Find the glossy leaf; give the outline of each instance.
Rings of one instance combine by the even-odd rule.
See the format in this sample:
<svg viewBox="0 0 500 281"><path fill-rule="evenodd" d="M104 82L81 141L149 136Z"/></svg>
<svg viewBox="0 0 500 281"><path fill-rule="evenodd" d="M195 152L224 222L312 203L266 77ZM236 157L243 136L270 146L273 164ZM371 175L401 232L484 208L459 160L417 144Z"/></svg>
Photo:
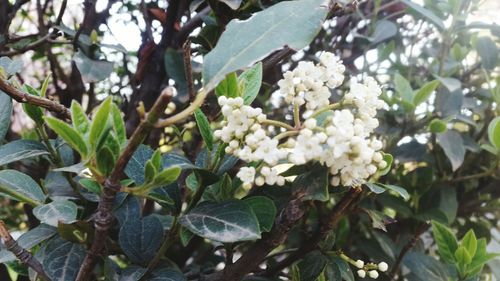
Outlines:
<svg viewBox="0 0 500 281"><path fill-rule="evenodd" d="M455 252L458 248L458 244L454 235L448 228L440 223L433 221L432 224L432 232L435 240L438 246L438 250L439 254L444 261L448 263L454 263L455 259Z"/></svg>
<svg viewBox="0 0 500 281"><path fill-rule="evenodd" d="M427 101L430 96L436 89L439 86L440 82L439 80L434 80L425 84L413 94L413 104L416 106L426 101Z"/></svg>
<svg viewBox="0 0 500 281"><path fill-rule="evenodd" d="M0 147L0 166L2 166L14 162L26 159L49 154L44 145L36 141L28 140L15 140L4 145Z"/></svg>
<svg viewBox="0 0 500 281"><path fill-rule="evenodd" d="M316 280L323 271L324 270L328 260L320 251L313 251L306 255L298 264L300 275L300 280L303 281Z"/></svg>
<svg viewBox="0 0 500 281"><path fill-rule="evenodd" d="M32 178L27 175L22 173L15 170L2 170L0 173L0 195L6 195L17 200L21 202L25 202L33 206L42 205L45 200L45 196L40 187Z"/></svg>
<svg viewBox="0 0 500 281"><path fill-rule="evenodd" d="M181 217L180 222L183 226L199 236L223 243L229 243L241 241L255 240L260 238L260 230L257 218L250 207L240 201L228 201L223 203L203 202L189 212L185 215Z"/></svg>
<svg viewBox="0 0 500 281"><path fill-rule="evenodd" d="M64 122L58 119L51 117L45 117L46 124L57 134L69 145L74 149L79 152L85 159L88 154L88 149L86 143L81 135L73 128L68 125Z"/></svg>
<svg viewBox="0 0 500 281"><path fill-rule="evenodd" d="M245 105L250 105L254 101L258 94L262 83L262 63L260 62L253 66L242 73L238 78L238 85Z"/></svg>
<svg viewBox="0 0 500 281"><path fill-rule="evenodd" d="M329 185L328 178L328 169L324 167L319 167L319 166L312 169L304 174L298 176L293 182L292 187L295 191L300 191L305 193L304 200L312 200L327 201L329 198L329 194L328 189Z"/></svg>
<svg viewBox="0 0 500 281"><path fill-rule="evenodd" d="M213 149L213 133L208 120L204 113L199 108L195 110L194 114L198 128L203 139L208 149L211 150Z"/></svg>
<svg viewBox="0 0 500 281"><path fill-rule="evenodd" d="M243 201L252 209L256 216L258 220L259 224L261 230L265 232L269 232L274 224L276 213L277 211L273 201L267 197L261 196L253 196L244 199Z"/></svg>
<svg viewBox="0 0 500 281"><path fill-rule="evenodd" d="M73 127L74 128L81 134L84 135L88 133L90 128L90 121L85 112L81 106L77 101L73 100L71 106L71 115Z"/></svg>
<svg viewBox="0 0 500 281"><path fill-rule="evenodd" d="M500 149L500 116L495 118L490 122L490 123L488 127L488 137L490 142L495 148Z"/></svg>
<svg viewBox="0 0 500 281"><path fill-rule="evenodd" d="M46 247L44 253L43 266L46 273L51 280L66 281L74 281L77 275L86 253L85 249L83 245L70 242L58 237L50 241Z"/></svg>
<svg viewBox="0 0 500 281"><path fill-rule="evenodd" d="M410 252L405 256L403 260L403 264L409 269L411 273L406 277L410 280L419 281L446 281L450 280L446 269L440 262L433 258L422 253L414 252Z"/></svg>
<svg viewBox="0 0 500 281"><path fill-rule="evenodd" d="M90 126L89 141L92 148L96 148L98 142L106 129L108 120L110 113L111 108L112 100L111 98L107 98L99 107L92 121L91 128Z"/></svg>
<svg viewBox="0 0 500 281"><path fill-rule="evenodd" d="M17 239L17 243L22 247L27 250L29 250L39 244L55 235L57 232L57 228L44 224L40 224L40 225L24 233ZM9 251L3 248L0 252L0 263L4 263L12 261L17 258Z"/></svg>
<svg viewBox="0 0 500 281"><path fill-rule="evenodd" d="M71 201L65 200L57 200L47 204L38 206L33 209L33 213L35 217L43 223L56 227L59 222L67 224L71 223L75 221L77 216L77 205Z"/></svg>
<svg viewBox="0 0 500 281"><path fill-rule="evenodd" d="M137 263L141 263L146 262L153 258L162 242L163 232L163 228L159 219L153 216L149 216L141 219L133 219L129 220L124 224L122 226L119 233L119 243L123 251L132 262Z"/></svg>
<svg viewBox="0 0 500 281"><path fill-rule="evenodd" d="M144 173L146 162L153 156L154 152L152 149L144 145L140 145L138 149L134 153L132 157L128 163L125 169L126 175L134 181L138 185L143 184L145 180Z"/></svg>
<svg viewBox="0 0 500 281"><path fill-rule="evenodd" d="M463 140L459 133L453 130L449 130L444 133L437 134L436 138L438 143L443 149L446 155L450 161L452 166L452 170L455 171L461 166L464 160L465 154L465 147L463 144Z"/></svg>
<svg viewBox="0 0 500 281"><path fill-rule="evenodd" d="M437 119L433 119L429 124L429 128L430 132L435 133L443 133L447 131L447 124L445 121L435 118Z"/></svg>
<svg viewBox="0 0 500 281"><path fill-rule="evenodd" d="M237 76L235 72L233 72L229 74L216 86L215 92L218 97L223 96L225 96L231 98L239 97L240 93L238 85L238 81Z"/></svg>
<svg viewBox="0 0 500 281"><path fill-rule="evenodd" d="M126 134L126 130L122 115L120 110L117 105L113 103L111 106L111 115L113 122L113 127L116 134L117 139L121 147L125 146L127 139Z"/></svg>
<svg viewBox="0 0 500 281"><path fill-rule="evenodd" d="M398 31L398 28L396 24L391 21L387 20L380 20L376 22L376 24L375 29L373 33L370 38L369 38L372 44L377 44L390 38L396 35Z"/></svg>
<svg viewBox="0 0 500 281"><path fill-rule="evenodd" d="M116 162L115 156L111 150L107 147L102 147L98 152L96 156L97 169L104 175L107 176L111 174L111 172L115 165L115 160Z"/></svg>
<svg viewBox="0 0 500 281"><path fill-rule="evenodd" d="M164 186L172 183L176 181L180 174L181 170L179 167L175 166L165 169L159 173L158 174L155 178L153 182L153 185L158 186Z"/></svg>
<svg viewBox="0 0 500 281"><path fill-rule="evenodd" d="M462 239L460 245L464 247L470 255L472 257L476 254L477 246L477 239L473 230L474 229L470 229Z"/></svg>
<svg viewBox="0 0 500 281"><path fill-rule="evenodd" d="M263 58L272 52L284 46L297 50L301 49L308 45L320 29L322 23L328 12L328 2L323 0L298 0L300 1L281 2L253 15L244 21L235 19L229 23L214 49L204 57L203 74L204 87L207 92L213 89L227 74L245 67Z"/></svg>
<svg viewBox="0 0 500 281"><path fill-rule="evenodd" d="M6 134L7 134L10 124L11 117L12 111L12 102L11 98L0 90L0 143L4 139Z"/></svg>
<svg viewBox="0 0 500 281"><path fill-rule="evenodd" d="M89 58L79 50L73 57L73 61L74 61L80 73L81 73L83 82L87 83L91 83L100 81L108 78L113 70L113 63L108 61L93 60Z"/></svg>

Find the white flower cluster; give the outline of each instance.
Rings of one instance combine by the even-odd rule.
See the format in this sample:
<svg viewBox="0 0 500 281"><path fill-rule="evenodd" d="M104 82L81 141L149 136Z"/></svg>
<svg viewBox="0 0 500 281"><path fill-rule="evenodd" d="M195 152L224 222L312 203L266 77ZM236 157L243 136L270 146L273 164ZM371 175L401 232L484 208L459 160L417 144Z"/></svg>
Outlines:
<svg viewBox="0 0 500 281"><path fill-rule="evenodd" d="M279 82L280 92L285 95L285 101L295 107L305 105L306 110L315 110L326 115L319 124L314 113L291 131L286 142L280 144L278 139L270 137L263 124L270 122L260 109L243 104L243 99L239 97L235 98L219 97L218 101L224 118L221 129L214 132L214 136L227 144L226 153L230 153L247 162L263 162L259 168L249 167L242 168L237 175L247 186L253 184L283 185L286 181L273 167L280 163L288 163L299 165L314 161L328 167L331 175L331 185L336 186L340 185L349 186L361 184L378 170L387 167L381 152L382 143L371 135L379 123L375 116L377 112L385 104L379 98L382 91L374 79L368 78L362 83L352 82L349 91L340 103L340 107L329 107L330 89L342 84L344 67L332 53L323 53L317 65L310 62L300 62L297 68L284 74L284 79Z"/></svg>
<svg viewBox="0 0 500 281"><path fill-rule="evenodd" d="M283 94L287 103L299 106L304 104L308 110L314 110L328 105L331 94L330 89L337 87L343 83L345 67L332 53L325 52L320 57L319 63L315 65L311 62L301 61L293 71L288 71L284 73L284 78L278 82L281 94Z"/></svg>
<svg viewBox="0 0 500 281"><path fill-rule="evenodd" d="M379 275L378 271L383 272L387 271L388 269L388 264L384 262L380 262L378 265L370 263L365 266L365 264L362 260L358 260L355 262L355 266L360 269L356 272L360 278L364 278L368 275L371 278L375 279L379 277Z"/></svg>

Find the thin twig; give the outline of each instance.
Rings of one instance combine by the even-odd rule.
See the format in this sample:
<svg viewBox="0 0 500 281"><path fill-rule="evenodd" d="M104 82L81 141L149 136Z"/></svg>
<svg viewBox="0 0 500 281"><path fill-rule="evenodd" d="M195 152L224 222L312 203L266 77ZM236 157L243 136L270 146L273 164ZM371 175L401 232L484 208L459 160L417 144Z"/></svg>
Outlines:
<svg viewBox="0 0 500 281"><path fill-rule="evenodd" d="M66 107L59 103L42 97L34 96L36 95L31 95L16 88L12 85L6 80L0 77L0 90L1 90L18 102L22 103L26 103L42 107L63 117L69 120L71 117L70 111Z"/></svg>
<svg viewBox="0 0 500 281"><path fill-rule="evenodd" d="M172 88L168 87L161 94L149 112L148 112L134 132L125 148L118 159L109 177L106 179L102 196L101 196L94 222L95 232L93 241L91 247L84 260L78 274L76 281L84 281L88 279L95 265L96 259L102 253L108 236L108 232L112 225L114 218L112 211L113 204L116 194L121 189L120 181L124 170L128 162L131 158L133 154L154 127L154 125L163 113L171 99L173 92Z"/></svg>
<svg viewBox="0 0 500 281"><path fill-rule="evenodd" d="M188 40L184 43L183 48L183 54L184 68L187 85L189 96L189 100L192 101L194 100L196 93L194 85L192 68L191 59L191 42Z"/></svg>
<svg viewBox="0 0 500 281"><path fill-rule="evenodd" d="M35 259L33 255L28 251L20 246L14 238L10 234L3 221L0 220L0 237L4 242L6 249L15 255L19 259L21 263L33 269L38 275L38 277L44 280L50 280L43 269L43 267L37 259Z"/></svg>
<svg viewBox="0 0 500 281"><path fill-rule="evenodd" d="M421 235L430 227L430 223L425 223L421 225L420 225L412 239L402 248L389 274L389 280L393 280L406 253L414 247L418 240Z"/></svg>

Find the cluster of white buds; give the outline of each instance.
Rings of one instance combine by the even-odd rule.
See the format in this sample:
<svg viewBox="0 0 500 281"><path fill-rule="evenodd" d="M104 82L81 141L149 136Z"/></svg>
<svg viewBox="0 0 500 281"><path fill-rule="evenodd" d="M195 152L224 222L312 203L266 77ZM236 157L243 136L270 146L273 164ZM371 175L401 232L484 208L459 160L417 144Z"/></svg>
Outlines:
<svg viewBox="0 0 500 281"><path fill-rule="evenodd" d="M311 62L301 61L295 69L284 73L284 78L278 82L280 89L280 93L284 96L287 103L299 106L305 104L307 110L314 110L328 105L331 94L330 89L337 87L343 82L344 78L343 72L345 71L345 66L332 53L324 52L319 59L319 63L315 64Z"/></svg>
<svg viewBox="0 0 500 281"><path fill-rule="evenodd" d="M339 86L344 79L343 73L345 68L332 53L323 53L320 57L320 62L316 64L309 62L300 62L295 70L286 72L283 79L279 81L280 93L285 96L285 101L294 107L294 117L299 115L300 106L305 104L305 108L313 112L302 122L295 120L295 127L284 125L289 132L287 141L280 144L279 141L283 136L272 138L264 126L281 122L267 119L260 108L244 105L242 97L230 98L221 96L218 100L224 119L221 124L222 128L214 132L214 136L227 144L226 152L234 155L247 162L264 162L257 169L250 167L242 168L237 175L247 186L254 183L259 186L264 184L273 185L283 185L286 181L273 167L279 163L286 163L300 165L315 161L329 168L331 176L330 185L356 186L363 183L378 170L386 167L387 163L383 160L382 143L373 136L373 131L379 124L375 117L378 109L383 108L384 102L380 99L381 89L374 79L370 78L365 79L364 83L352 82L349 91L338 104L330 104L330 89ZM324 114L320 124L317 118L319 114Z"/></svg>
<svg viewBox="0 0 500 281"><path fill-rule="evenodd" d="M384 272L388 270L388 264L384 262L381 262L378 264L369 263L365 265L365 264L362 260L358 260L353 264L359 269L357 273L360 278L365 278L368 274L368 277L375 279L379 277L379 272L377 271Z"/></svg>

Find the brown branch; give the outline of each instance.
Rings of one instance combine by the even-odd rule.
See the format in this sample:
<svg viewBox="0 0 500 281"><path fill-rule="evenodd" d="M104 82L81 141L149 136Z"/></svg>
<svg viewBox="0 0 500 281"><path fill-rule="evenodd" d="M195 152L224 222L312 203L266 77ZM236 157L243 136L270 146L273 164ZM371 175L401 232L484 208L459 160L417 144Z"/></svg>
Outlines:
<svg viewBox="0 0 500 281"><path fill-rule="evenodd" d="M38 277L44 280L50 280L43 269L43 267L38 260L36 260L32 254L28 251L20 246L13 238L8 231L3 221L0 220L0 237L4 242L6 249L15 255L19 259L21 263L33 269L38 275Z"/></svg>
<svg viewBox="0 0 500 281"><path fill-rule="evenodd" d="M183 48L183 57L185 76L186 79L189 96L189 100L192 101L194 100L196 93L195 86L194 88L193 76L191 60L191 45L190 47L191 42L188 40L184 43Z"/></svg>
<svg viewBox="0 0 500 281"><path fill-rule="evenodd" d="M91 273L95 265L96 258L102 254L108 236L108 232L112 225L114 218L112 211L113 204L116 194L121 189L120 180L126 166L135 151L148 135L150 131L154 128L154 125L163 113L171 99L173 92L172 88L168 87L161 94L151 109L142 120L134 132L125 148L118 159L109 177L106 179L102 195L100 199L94 221L95 232L91 247L84 260L78 274L76 281L83 281L88 280Z"/></svg>
<svg viewBox="0 0 500 281"><path fill-rule="evenodd" d="M407 254L407 252L413 248L417 242L420 236L430 227L430 223L423 223L423 224L419 226L415 234L412 238L401 250L389 274L389 280L393 280L405 255Z"/></svg>
<svg viewBox="0 0 500 281"><path fill-rule="evenodd" d="M22 103L26 103L42 107L63 117L67 119L71 119L71 115L69 109L57 102L42 97L31 95L20 90L16 88L12 85L6 80L0 77L0 90L1 90L18 102Z"/></svg>
<svg viewBox="0 0 500 281"><path fill-rule="evenodd" d="M322 221L320 227L313 236L296 251L291 254L286 258L272 267L265 271L264 276L274 276L290 265L318 247L318 244L325 239L336 226L340 220L344 217L353 205L358 202L362 189L360 188L351 188L349 191L335 206L328 217Z"/></svg>
<svg viewBox="0 0 500 281"><path fill-rule="evenodd" d="M227 265L223 271L214 273L203 278L202 280L211 281L234 281L239 280L259 266L269 253L284 242L293 226L303 217L304 211L302 208L302 202L301 198L297 198L290 201L277 218L273 229L262 238L254 244L234 263L230 265Z"/></svg>

